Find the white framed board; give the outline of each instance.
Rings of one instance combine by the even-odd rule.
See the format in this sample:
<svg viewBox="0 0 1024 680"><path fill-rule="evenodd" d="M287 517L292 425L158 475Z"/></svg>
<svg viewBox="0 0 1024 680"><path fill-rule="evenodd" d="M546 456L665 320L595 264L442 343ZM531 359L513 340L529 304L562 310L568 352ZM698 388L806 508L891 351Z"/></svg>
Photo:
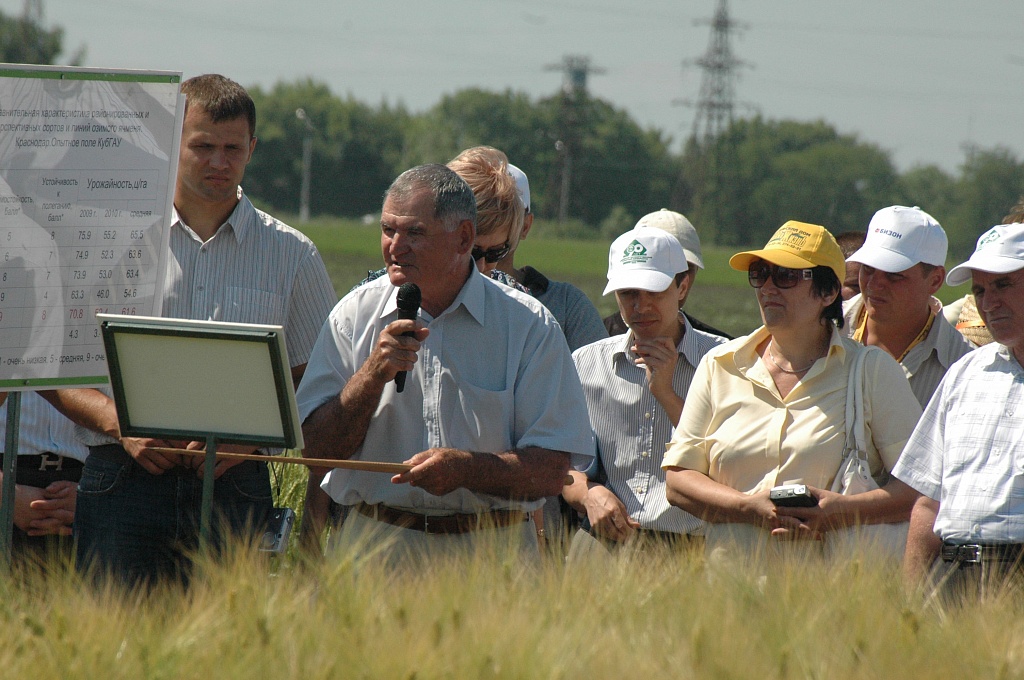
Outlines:
<svg viewBox="0 0 1024 680"><path fill-rule="evenodd" d="M108 353L111 385L122 435L192 440L214 435L219 442L297 448L304 446L284 334L282 326L100 314L97 318Z"/></svg>
<svg viewBox="0 0 1024 680"><path fill-rule="evenodd" d="M96 314L159 316L167 262L170 221L184 104L180 91L181 73L0 64L0 391L98 385L108 383L105 351L96 320Z"/></svg>

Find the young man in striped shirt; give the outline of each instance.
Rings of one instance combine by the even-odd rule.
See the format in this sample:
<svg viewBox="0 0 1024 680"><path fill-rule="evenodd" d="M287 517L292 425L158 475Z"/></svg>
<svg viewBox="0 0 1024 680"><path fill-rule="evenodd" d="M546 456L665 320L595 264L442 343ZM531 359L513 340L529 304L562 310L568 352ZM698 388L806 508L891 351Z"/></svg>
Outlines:
<svg viewBox="0 0 1024 680"><path fill-rule="evenodd" d="M164 317L284 325L293 381L298 385L321 327L337 298L317 248L307 237L254 207L239 187L256 145L254 101L240 85L220 75L208 74L189 79L181 86L186 99L162 311ZM79 426L77 436L91 448L79 484L75 523L79 567L111 573L126 584L148 584L165 577L187 583L198 535L202 459L158 451L175 443L121 436L113 400L96 389L72 389L44 395ZM271 489L266 462L219 461L215 473L214 508L216 528L251 540L263 535L272 506ZM218 543L224 534L216 530Z"/></svg>
<svg viewBox="0 0 1024 680"><path fill-rule="evenodd" d="M683 401L698 362L713 347L725 341L721 337L695 330L680 310L694 280L682 246L676 238L661 229L637 228L618 237L610 248L607 293L615 292L619 310L630 331L625 335L616 336L579 348L573 355L585 394L591 423L596 436L598 463L586 474L573 471L574 483L563 490L563 497L587 519L573 538L570 552L571 560L630 541L639 535L671 542L703 530L700 520L667 503L661 459L682 410Z"/></svg>

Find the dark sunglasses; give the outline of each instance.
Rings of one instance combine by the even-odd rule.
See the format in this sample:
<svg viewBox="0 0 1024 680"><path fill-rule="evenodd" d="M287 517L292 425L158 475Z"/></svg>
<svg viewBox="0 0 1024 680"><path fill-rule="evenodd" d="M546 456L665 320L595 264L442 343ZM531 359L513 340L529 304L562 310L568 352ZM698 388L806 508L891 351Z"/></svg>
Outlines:
<svg viewBox="0 0 1024 680"><path fill-rule="evenodd" d="M761 288L770 278L778 289L787 289L796 286L801 280L812 280L812 269L795 269L779 266L762 261L751 264L748 269L748 281L753 288Z"/></svg>
<svg viewBox="0 0 1024 680"><path fill-rule="evenodd" d="M482 259L491 264L498 262L508 255L511 249L511 245L508 242L485 250L475 246L472 248L471 255L474 261Z"/></svg>

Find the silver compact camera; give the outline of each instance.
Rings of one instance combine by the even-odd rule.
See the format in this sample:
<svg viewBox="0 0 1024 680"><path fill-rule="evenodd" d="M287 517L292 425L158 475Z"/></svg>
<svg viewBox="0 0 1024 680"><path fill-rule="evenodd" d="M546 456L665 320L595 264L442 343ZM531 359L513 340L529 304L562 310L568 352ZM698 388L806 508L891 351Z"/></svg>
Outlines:
<svg viewBox="0 0 1024 680"><path fill-rule="evenodd" d="M260 552L282 553L286 551L295 517L294 511L290 508L274 508L271 513L266 531L263 536L260 546Z"/></svg>
<svg viewBox="0 0 1024 680"><path fill-rule="evenodd" d="M776 506L785 507L812 507L817 506L818 502L817 498L812 495L805 485L801 484L787 484L774 487L770 491L770 499Z"/></svg>

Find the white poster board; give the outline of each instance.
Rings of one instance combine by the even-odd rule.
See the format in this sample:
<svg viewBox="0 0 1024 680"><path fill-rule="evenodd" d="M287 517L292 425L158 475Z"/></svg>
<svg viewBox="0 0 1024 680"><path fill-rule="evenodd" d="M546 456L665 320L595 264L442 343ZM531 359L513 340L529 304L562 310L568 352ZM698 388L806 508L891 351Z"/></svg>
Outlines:
<svg viewBox="0 0 1024 680"><path fill-rule="evenodd" d="M169 242L169 229L184 103L180 93L181 73L103 70L83 68L0 65L0 391L106 384L108 380L104 349L95 318L97 313L159 316Z"/></svg>
<svg viewBox="0 0 1024 680"><path fill-rule="evenodd" d="M98 317L109 356L111 383L122 435L192 440L212 436L223 443L252 443L264 446L304 448L291 374L282 326L191 320L102 315Z"/></svg>

